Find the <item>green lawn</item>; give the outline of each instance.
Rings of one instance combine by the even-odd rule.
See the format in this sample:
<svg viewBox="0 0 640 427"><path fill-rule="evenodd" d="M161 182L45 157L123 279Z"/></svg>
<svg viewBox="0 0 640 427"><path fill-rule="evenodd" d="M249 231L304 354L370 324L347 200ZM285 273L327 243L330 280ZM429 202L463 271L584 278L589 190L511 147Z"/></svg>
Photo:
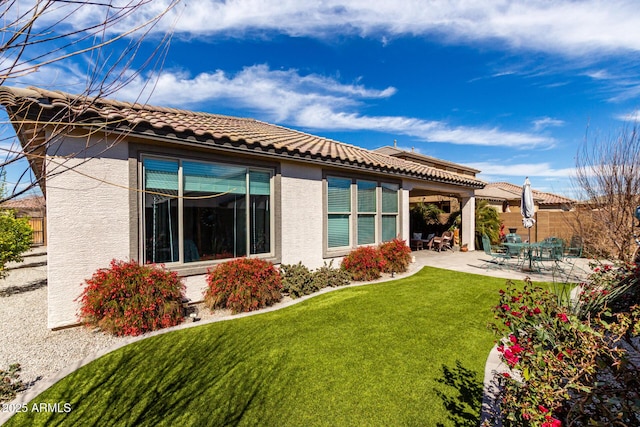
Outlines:
<svg viewBox="0 0 640 427"><path fill-rule="evenodd" d="M498 302L498 289L505 287L505 280L426 267L418 274L396 281L345 289L321 295L279 311L177 331L146 339L106 355L63 379L31 403L71 403L70 413L31 412L16 414L7 425L79 425L220 426L224 425L331 426L408 426L467 425L460 421L454 423L451 417L463 417L466 400L479 411L484 364L495 339L486 325L492 320L491 306Z"/></svg>

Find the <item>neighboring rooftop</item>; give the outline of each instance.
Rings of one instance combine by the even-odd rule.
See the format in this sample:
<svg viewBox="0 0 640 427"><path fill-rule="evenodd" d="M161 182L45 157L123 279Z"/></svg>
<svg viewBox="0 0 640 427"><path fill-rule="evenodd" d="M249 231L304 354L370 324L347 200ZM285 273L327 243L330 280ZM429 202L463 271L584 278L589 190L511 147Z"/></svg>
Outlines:
<svg viewBox="0 0 640 427"><path fill-rule="evenodd" d="M34 212L44 213L46 208L46 204L45 200L43 196L29 196L16 199L9 200L4 202L0 204L0 208L8 209L12 209L16 211L25 213Z"/></svg>
<svg viewBox="0 0 640 427"><path fill-rule="evenodd" d="M505 182L497 182L495 183L489 183L482 189L476 190L476 197L480 199L492 200L499 201L520 200L522 193L522 186L517 185ZM532 189L534 200L538 205L567 205L576 203L576 201L572 199L552 193L544 192Z"/></svg>
<svg viewBox="0 0 640 427"><path fill-rule="evenodd" d="M270 156L290 158L301 161L346 167L474 188L482 188L485 183L460 169L455 171L404 159L276 125L248 118L241 118L177 109L86 97L32 87L28 88L0 87L0 104L6 108L23 146L28 146L32 138L43 138L42 128L50 124L79 126L144 137L151 137L178 144L192 144L204 147L211 147L238 152L252 152ZM41 165L34 166L33 160L31 165L38 176ZM41 151L31 158L43 158ZM39 180L44 193L44 182Z"/></svg>
<svg viewBox="0 0 640 427"><path fill-rule="evenodd" d="M445 160L436 158L412 151L408 151L399 149L396 147L386 146L373 150L376 152L403 159L444 170L467 176L475 177L480 171L476 169Z"/></svg>

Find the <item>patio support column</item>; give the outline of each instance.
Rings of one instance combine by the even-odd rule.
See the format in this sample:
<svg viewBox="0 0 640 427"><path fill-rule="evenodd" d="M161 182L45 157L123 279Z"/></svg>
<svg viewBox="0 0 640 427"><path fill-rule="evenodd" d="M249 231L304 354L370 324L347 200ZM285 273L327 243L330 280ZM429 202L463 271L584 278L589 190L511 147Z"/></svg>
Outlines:
<svg viewBox="0 0 640 427"><path fill-rule="evenodd" d="M468 250L471 251L475 250L475 197L473 194L469 196L463 196L461 199L461 245L467 244Z"/></svg>

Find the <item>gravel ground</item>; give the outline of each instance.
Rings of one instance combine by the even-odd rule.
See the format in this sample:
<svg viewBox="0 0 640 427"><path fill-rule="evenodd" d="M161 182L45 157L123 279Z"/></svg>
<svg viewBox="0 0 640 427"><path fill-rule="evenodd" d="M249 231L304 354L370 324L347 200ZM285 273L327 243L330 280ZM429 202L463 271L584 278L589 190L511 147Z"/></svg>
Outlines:
<svg viewBox="0 0 640 427"><path fill-rule="evenodd" d="M0 348L0 369L7 369L10 364L18 363L22 366L21 379L27 383L35 382L49 375L97 350L105 348L117 343L118 339L101 333L95 333L85 328L74 328L57 331L52 331L47 328L47 303L46 266L11 269L5 278L0 280L0 334L2 341Z"/></svg>

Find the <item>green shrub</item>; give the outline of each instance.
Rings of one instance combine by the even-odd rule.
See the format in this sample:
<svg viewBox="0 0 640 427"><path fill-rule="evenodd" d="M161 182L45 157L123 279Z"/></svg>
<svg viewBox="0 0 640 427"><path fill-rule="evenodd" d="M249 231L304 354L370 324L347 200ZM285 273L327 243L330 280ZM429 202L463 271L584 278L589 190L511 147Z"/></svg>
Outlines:
<svg viewBox="0 0 640 427"><path fill-rule="evenodd" d="M325 264L313 272L313 282L315 288L320 289L327 287L336 287L345 286L351 283L351 279L349 273L345 270L338 268L333 268L333 260L331 260L329 264Z"/></svg>
<svg viewBox="0 0 640 427"><path fill-rule="evenodd" d="M13 364L9 366L8 371L0 370L0 403L10 401L14 399L17 393L26 389L26 385L19 379L19 373L21 369L19 364Z"/></svg>
<svg viewBox="0 0 640 427"><path fill-rule="evenodd" d="M385 267L385 261L378 247L364 246L351 251L342 261L341 267L349 273L352 280L357 281L365 281L378 279Z"/></svg>
<svg viewBox="0 0 640 427"><path fill-rule="evenodd" d="M16 218L14 212L10 210L0 210L0 278L4 277L6 273L4 270L7 262L18 262L22 261L22 254L30 248L32 241L32 231L27 218Z"/></svg>
<svg viewBox="0 0 640 427"><path fill-rule="evenodd" d="M399 273L407 271L409 265L411 261L411 249L406 244L405 240L396 239L389 241L381 244L379 248L382 255L385 261L385 265L383 271L389 273L394 272Z"/></svg>
<svg viewBox="0 0 640 427"><path fill-rule="evenodd" d="M219 308L231 309L232 313L253 311L273 304L281 300L282 283L280 274L270 262L254 258L240 258L220 264L208 272L207 277L208 288L205 292L205 305L212 310Z"/></svg>
<svg viewBox="0 0 640 427"><path fill-rule="evenodd" d="M296 298L313 293L319 290L314 279L314 274L305 266L300 262L297 264L284 264L280 266L280 270L282 277L282 289L283 293L287 294L293 298Z"/></svg>
<svg viewBox="0 0 640 427"><path fill-rule="evenodd" d="M96 326L104 331L117 335L138 335L146 332L179 324L183 319L182 303L184 287L176 273L154 265L141 265L134 261L129 262L112 260L109 268L98 270L90 279L86 280L86 285L79 299L81 303L80 320L88 326Z"/></svg>
<svg viewBox="0 0 640 427"><path fill-rule="evenodd" d="M282 275L283 292L294 298L314 293L326 287L336 287L348 285L352 282L349 273L342 269L338 268L333 268L333 260L328 264L326 263L321 267L312 272L300 262L294 265L288 265L284 264L280 266L280 271Z"/></svg>

